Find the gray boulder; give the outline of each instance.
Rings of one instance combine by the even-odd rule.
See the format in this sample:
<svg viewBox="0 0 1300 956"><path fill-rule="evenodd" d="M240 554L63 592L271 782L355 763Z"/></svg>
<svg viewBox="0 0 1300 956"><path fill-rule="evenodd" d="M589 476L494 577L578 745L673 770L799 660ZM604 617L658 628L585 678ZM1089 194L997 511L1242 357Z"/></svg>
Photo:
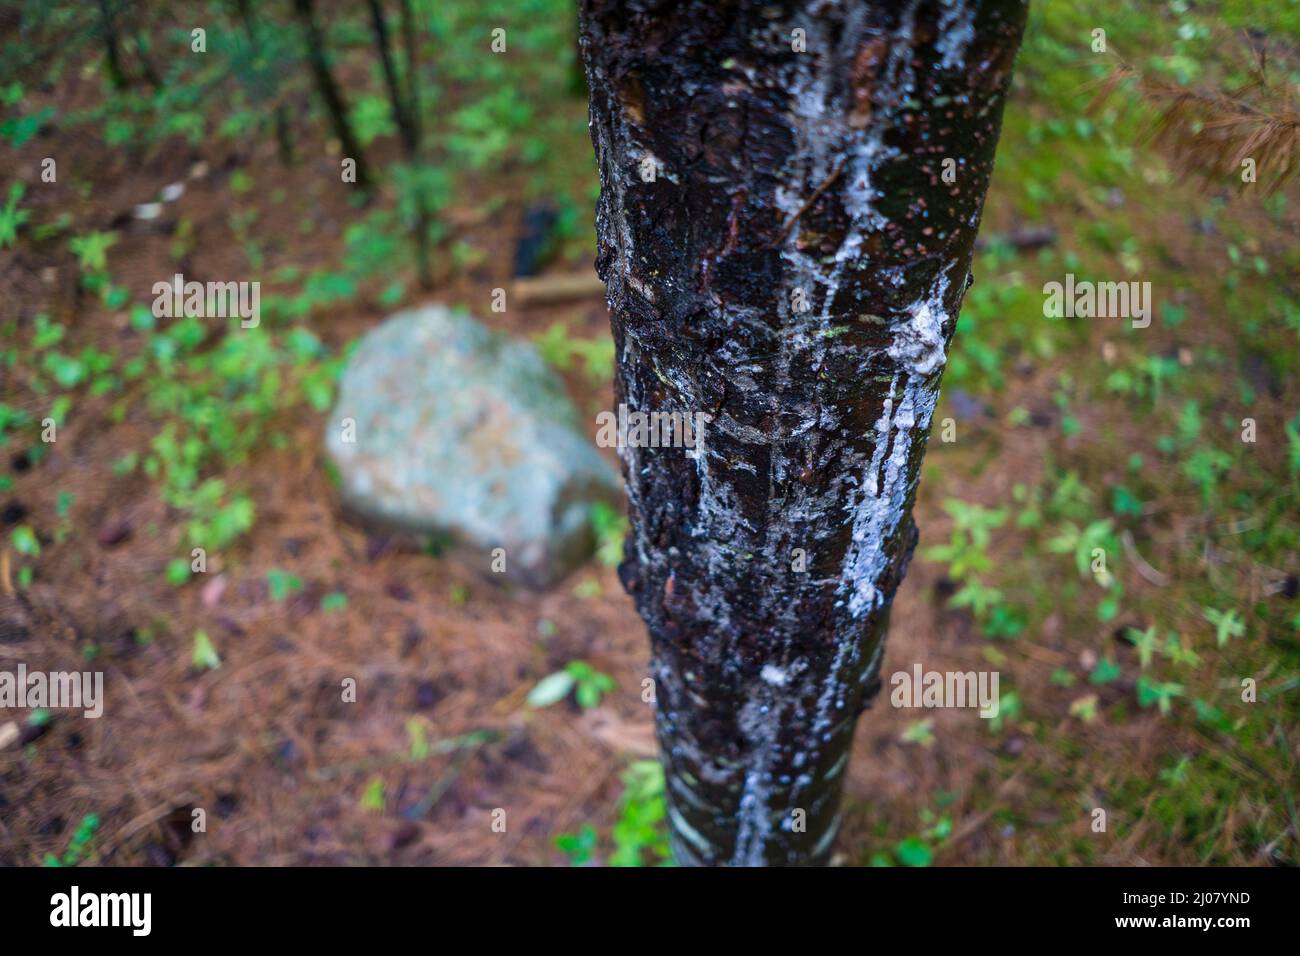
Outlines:
<svg viewBox="0 0 1300 956"><path fill-rule="evenodd" d="M595 544L589 512L595 501L618 501L618 477L581 430L579 418L561 383L532 345L496 334L468 315L436 305L394 315L362 337L342 374L336 406L326 428L326 448L340 475L344 506L361 518L388 528L422 534L450 535L473 562L490 571L494 549L504 549L505 576L533 588L548 588L588 558Z"/></svg>

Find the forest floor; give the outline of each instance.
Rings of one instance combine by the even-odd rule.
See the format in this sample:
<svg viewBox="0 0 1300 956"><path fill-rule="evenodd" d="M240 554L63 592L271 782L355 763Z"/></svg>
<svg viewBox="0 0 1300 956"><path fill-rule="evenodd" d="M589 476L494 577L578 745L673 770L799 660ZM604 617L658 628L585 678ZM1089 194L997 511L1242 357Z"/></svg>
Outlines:
<svg viewBox="0 0 1300 956"><path fill-rule="evenodd" d="M270 136L145 134L142 114L104 110L102 74L78 63L22 92L23 111L54 110L38 134L12 151L30 221L0 256L0 669L104 670L108 697L104 719L0 713L0 864L531 864L658 861L664 852L651 711L640 695L649 651L643 627L609 564L596 559L547 594L505 588L452 559L366 531L344 517L322 448L333 382L346 345L396 309L434 300L461 305L502 332L537 339L588 419L612 405L607 315L601 299L491 312L492 289L512 287L513 255L529 210L548 198L560 213L549 275L590 271L595 174L582 99L568 90L572 32L564 15L521 31L514 56L545 63L492 78L496 91L458 101L442 156L464 168L440 203L434 289L417 288L392 178L368 207L338 185L338 156L297 90L298 162L282 167ZM1089 50L1094 25L1138 67L1195 87L1238 83L1245 47L1236 28L1270 15L1261 4L1154 4L1143 14L1090 1L1034 11L1007 117L972 287L960 321L915 513L922 542L895 604L884 670L999 671L1001 714L890 707L888 686L858 726L836 859L846 864L1298 864L1300 713L1299 207L1295 190L1182 181L1142 134L1143 111L1128 93L1087 110L1112 62ZM152 284L180 272L193 279L264 276L264 325L252 334L146 316ZM1151 281L1153 320L1044 318L1042 286L1070 273L1100 281ZM577 660L615 681L595 706L527 704L537 681ZM1266 40L1277 70L1296 69L1297 24L1279 18ZM401 158L383 125L366 138L372 166L386 170ZM172 182L186 187L153 221L130 215ZM366 50L359 40L338 68L366 87ZM1000 241L1032 227L1054 231L1041 249ZM205 574L185 572L195 542L211 542ZM58 183L41 184L41 159L57 157ZM55 443L38 439L46 415L59 422ZM499 121L510 133L499 148L484 128Z"/></svg>

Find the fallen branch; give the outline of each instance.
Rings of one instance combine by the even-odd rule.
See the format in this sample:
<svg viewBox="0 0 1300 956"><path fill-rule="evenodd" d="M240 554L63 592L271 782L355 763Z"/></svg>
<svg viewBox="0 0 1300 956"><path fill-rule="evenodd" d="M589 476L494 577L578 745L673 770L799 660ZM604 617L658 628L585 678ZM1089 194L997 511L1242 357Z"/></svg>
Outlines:
<svg viewBox="0 0 1300 956"><path fill-rule="evenodd" d="M1121 541L1127 556L1134 564L1141 576L1149 582L1157 586L1164 586L1168 580L1166 576L1152 567L1140 554L1137 550L1131 531L1125 529L1121 535Z"/></svg>
<svg viewBox="0 0 1300 956"><path fill-rule="evenodd" d="M1005 245L1018 250L1030 251L1054 245L1058 237L1056 230L1049 226L1031 227L1015 230L1005 233L994 233L980 236L976 241L975 248L980 252L996 246Z"/></svg>
<svg viewBox="0 0 1300 956"><path fill-rule="evenodd" d="M543 276L516 280L513 287L513 297L515 304L524 306L557 304L572 301L599 297L603 299L606 291L604 284L593 271L589 274Z"/></svg>

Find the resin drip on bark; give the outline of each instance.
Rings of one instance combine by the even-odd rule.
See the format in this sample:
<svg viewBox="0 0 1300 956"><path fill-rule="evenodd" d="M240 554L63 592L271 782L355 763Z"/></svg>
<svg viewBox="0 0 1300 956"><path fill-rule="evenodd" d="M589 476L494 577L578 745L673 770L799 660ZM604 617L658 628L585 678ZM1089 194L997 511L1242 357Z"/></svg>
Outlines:
<svg viewBox="0 0 1300 956"><path fill-rule="evenodd" d="M1025 12L1025 0L924 0L770 3L583 0L582 42L591 93L591 129L601 173L598 271L607 284L617 356L616 400L639 412L707 413L701 448L623 448L632 529L619 575L648 626L674 852L681 863L759 865L825 862L838 827L840 795L856 718L875 691L891 602L916 541L911 510L947 350L969 274L973 245Z"/></svg>

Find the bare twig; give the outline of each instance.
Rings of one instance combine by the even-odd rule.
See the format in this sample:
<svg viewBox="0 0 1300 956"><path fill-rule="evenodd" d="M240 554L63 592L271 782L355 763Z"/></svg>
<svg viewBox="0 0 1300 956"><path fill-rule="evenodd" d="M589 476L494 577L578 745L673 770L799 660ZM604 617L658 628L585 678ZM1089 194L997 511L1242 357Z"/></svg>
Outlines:
<svg viewBox="0 0 1300 956"><path fill-rule="evenodd" d="M594 272L589 274L547 276L517 280L513 287L513 296L515 303L524 306L555 304L603 296L606 290L604 284Z"/></svg>
<svg viewBox="0 0 1300 956"><path fill-rule="evenodd" d="M1153 568L1141 555L1137 550L1131 530L1125 529L1120 536L1126 554L1143 578L1157 586L1164 586L1167 582L1167 576Z"/></svg>
<svg viewBox="0 0 1300 956"><path fill-rule="evenodd" d="M779 246L784 242L798 221L820 197L839 177L842 171L843 159L835 167L829 175L813 192L801 207L786 223L773 245Z"/></svg>

